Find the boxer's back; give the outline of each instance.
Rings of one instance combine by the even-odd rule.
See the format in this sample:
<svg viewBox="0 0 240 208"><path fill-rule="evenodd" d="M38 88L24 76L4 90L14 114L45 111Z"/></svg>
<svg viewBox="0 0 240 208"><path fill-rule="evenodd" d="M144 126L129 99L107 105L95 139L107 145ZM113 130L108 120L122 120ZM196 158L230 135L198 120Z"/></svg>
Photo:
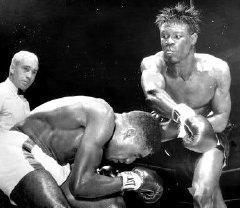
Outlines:
<svg viewBox="0 0 240 208"><path fill-rule="evenodd" d="M75 97L67 97L54 100L43 104L38 107L31 112L31 115L22 122L18 124L17 128L29 136L33 140L49 155L56 159L60 164L64 164L70 162L74 159L76 152L82 139L87 122L87 114L92 109L97 108L102 105L103 107L108 105L104 100L89 97L79 96Z"/></svg>

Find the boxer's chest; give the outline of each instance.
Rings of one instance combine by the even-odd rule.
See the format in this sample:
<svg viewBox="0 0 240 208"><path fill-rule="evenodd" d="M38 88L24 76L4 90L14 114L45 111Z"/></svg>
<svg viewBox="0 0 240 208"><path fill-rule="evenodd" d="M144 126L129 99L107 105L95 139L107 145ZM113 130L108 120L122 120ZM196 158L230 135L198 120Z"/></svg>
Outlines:
<svg viewBox="0 0 240 208"><path fill-rule="evenodd" d="M178 103L185 103L192 107L193 108L197 109L207 105L210 102L214 95L216 88L216 81L205 72L197 72L195 73L189 77L189 79L185 81L181 78L173 78L165 74L166 90L171 97Z"/></svg>

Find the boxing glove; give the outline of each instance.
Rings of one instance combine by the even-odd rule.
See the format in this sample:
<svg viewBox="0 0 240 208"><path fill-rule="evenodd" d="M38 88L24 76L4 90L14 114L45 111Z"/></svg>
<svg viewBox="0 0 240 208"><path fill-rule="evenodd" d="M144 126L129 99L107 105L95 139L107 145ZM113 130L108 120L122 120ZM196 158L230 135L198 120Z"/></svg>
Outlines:
<svg viewBox="0 0 240 208"><path fill-rule="evenodd" d="M178 138L182 138L186 136L186 134L185 127L184 127L186 119L190 118L195 115L196 115L195 111L187 105L182 103L180 104L178 104L172 111L172 120L179 124L179 131Z"/></svg>
<svg viewBox="0 0 240 208"><path fill-rule="evenodd" d="M207 151L217 146L217 141L218 141L213 129L209 121L204 117L200 115L197 115L187 119L184 126L187 136L186 136L182 138L183 142L183 144L186 148L196 152L202 153Z"/></svg>
<svg viewBox="0 0 240 208"><path fill-rule="evenodd" d="M104 166L102 167L97 169L97 173L101 175L112 177L116 177L117 176L119 171L117 170L116 170L110 166Z"/></svg>
<svg viewBox="0 0 240 208"><path fill-rule="evenodd" d="M123 190L135 190L138 194L141 200L142 200L146 203L154 203L161 198L163 191L163 184L161 179L156 172L147 168L141 167L137 167L132 170L133 171L128 171L122 172L117 175L122 176L123 180Z"/></svg>

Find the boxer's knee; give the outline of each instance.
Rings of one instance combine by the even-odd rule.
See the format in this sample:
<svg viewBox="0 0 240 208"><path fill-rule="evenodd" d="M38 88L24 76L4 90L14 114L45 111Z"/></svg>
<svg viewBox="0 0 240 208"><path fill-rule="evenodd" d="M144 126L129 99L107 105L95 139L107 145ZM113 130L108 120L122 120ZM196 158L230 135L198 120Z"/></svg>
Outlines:
<svg viewBox="0 0 240 208"><path fill-rule="evenodd" d="M214 197L213 196L213 191L212 187L207 184L201 184L195 183L190 189L189 187L189 191L193 197L193 200L194 208L213 208Z"/></svg>

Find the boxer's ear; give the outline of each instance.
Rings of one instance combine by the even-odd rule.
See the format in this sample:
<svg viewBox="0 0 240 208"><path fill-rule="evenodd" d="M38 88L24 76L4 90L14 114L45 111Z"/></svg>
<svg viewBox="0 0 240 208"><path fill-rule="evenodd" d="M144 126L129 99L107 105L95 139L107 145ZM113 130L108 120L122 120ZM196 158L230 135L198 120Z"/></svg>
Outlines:
<svg viewBox="0 0 240 208"><path fill-rule="evenodd" d="M195 45L197 43L198 35L197 33L193 33L191 36L191 41L192 45Z"/></svg>

